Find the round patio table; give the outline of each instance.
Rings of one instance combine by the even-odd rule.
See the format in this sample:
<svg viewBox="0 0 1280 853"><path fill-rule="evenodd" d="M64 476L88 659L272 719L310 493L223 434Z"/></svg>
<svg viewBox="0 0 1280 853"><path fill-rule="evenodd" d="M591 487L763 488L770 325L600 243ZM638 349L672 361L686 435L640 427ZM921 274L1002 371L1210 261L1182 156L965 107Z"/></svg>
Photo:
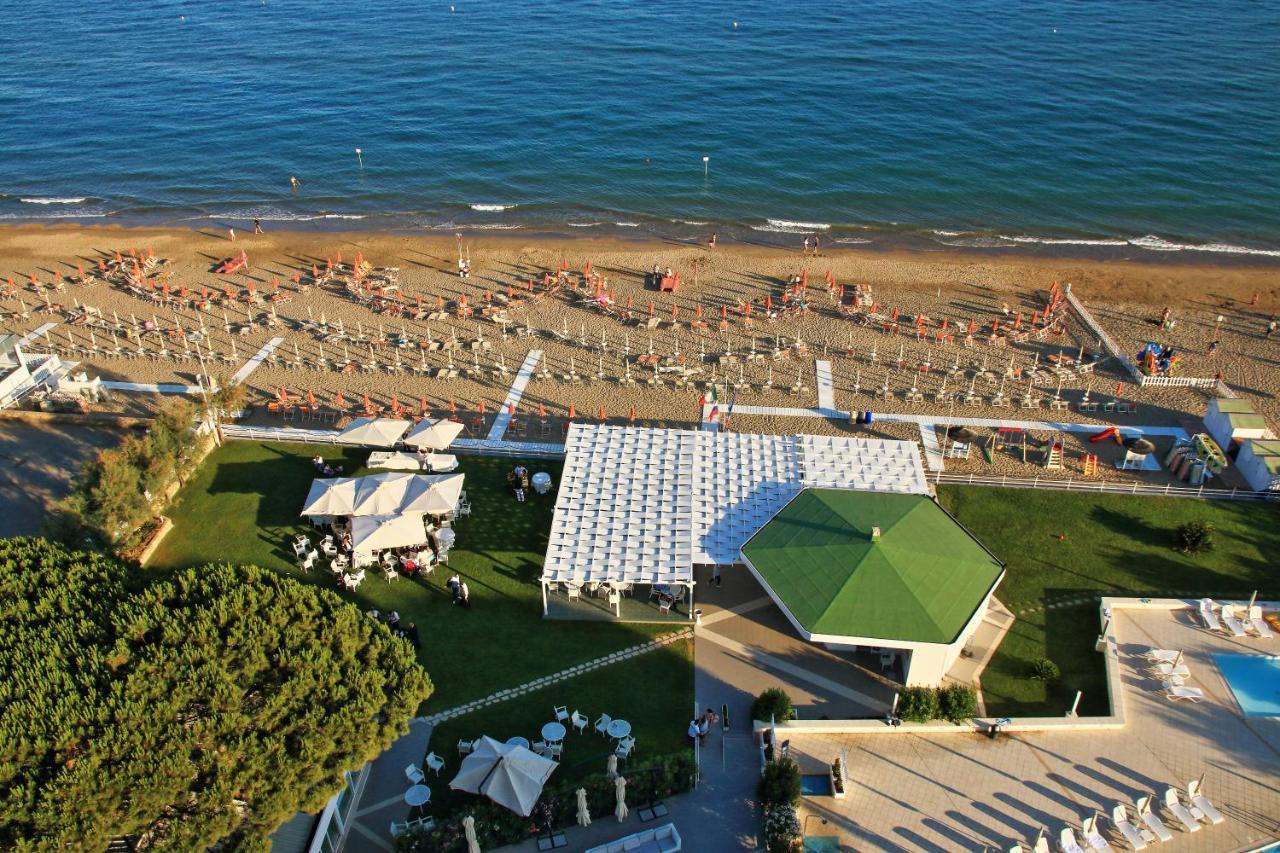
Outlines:
<svg viewBox="0 0 1280 853"><path fill-rule="evenodd" d="M428 786L419 784L411 787L405 792L404 797L405 803L412 807L418 807L426 804L431 799L431 792Z"/></svg>
<svg viewBox="0 0 1280 853"><path fill-rule="evenodd" d="M627 737L631 732L631 725L628 721L617 719L609 723L606 730L609 736L615 739L621 739Z"/></svg>
<svg viewBox="0 0 1280 853"><path fill-rule="evenodd" d="M539 494L545 494L550 490L552 480L548 472L537 472L531 479L531 483L534 490Z"/></svg>
<svg viewBox="0 0 1280 853"><path fill-rule="evenodd" d="M545 741L552 742L562 741L566 734L566 730L564 726L558 722L551 722L543 726L541 733L542 737Z"/></svg>
<svg viewBox="0 0 1280 853"><path fill-rule="evenodd" d="M530 743L526 738L519 736L510 737L506 742L507 745L518 746L526 748L526 749L530 747Z"/></svg>

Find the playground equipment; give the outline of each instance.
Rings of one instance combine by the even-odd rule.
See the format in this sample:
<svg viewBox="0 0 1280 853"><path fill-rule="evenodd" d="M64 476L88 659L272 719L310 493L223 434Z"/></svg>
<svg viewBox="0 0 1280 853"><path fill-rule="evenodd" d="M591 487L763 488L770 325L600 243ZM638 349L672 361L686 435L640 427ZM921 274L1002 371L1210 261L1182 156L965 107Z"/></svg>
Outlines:
<svg viewBox="0 0 1280 853"><path fill-rule="evenodd" d="M1090 453L1085 453L1082 458L1083 464L1083 472L1084 476L1098 476L1098 455Z"/></svg>
<svg viewBox="0 0 1280 853"><path fill-rule="evenodd" d="M1190 441L1183 440L1176 443L1164 458L1164 464L1177 478L1187 481L1190 485L1197 486L1201 485L1211 477L1219 474L1228 464L1227 458L1215 440L1207 434L1201 433L1193 436Z"/></svg>
<svg viewBox="0 0 1280 853"><path fill-rule="evenodd" d="M1180 357L1176 355L1172 348L1155 342L1148 342L1138 353L1135 359L1142 373L1146 375L1155 376L1163 375L1172 377L1177 371Z"/></svg>
<svg viewBox="0 0 1280 853"><path fill-rule="evenodd" d="M1092 443L1098 443L1112 437L1118 443L1122 442L1118 427L1111 426L1098 433L1091 436L1089 440Z"/></svg>

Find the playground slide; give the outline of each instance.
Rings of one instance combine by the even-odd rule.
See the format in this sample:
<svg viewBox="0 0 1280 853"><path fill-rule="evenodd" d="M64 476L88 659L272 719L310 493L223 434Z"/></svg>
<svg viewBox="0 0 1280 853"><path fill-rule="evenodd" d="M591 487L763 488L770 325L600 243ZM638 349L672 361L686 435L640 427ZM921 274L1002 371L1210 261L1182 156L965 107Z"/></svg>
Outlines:
<svg viewBox="0 0 1280 853"><path fill-rule="evenodd" d="M994 460L992 450L990 446L984 445L982 448L982 452L985 459L988 464L992 464Z"/></svg>
<svg viewBox="0 0 1280 853"><path fill-rule="evenodd" d="M1091 443L1096 443L1112 437L1118 437L1119 433L1118 427L1113 426L1093 435L1089 439Z"/></svg>

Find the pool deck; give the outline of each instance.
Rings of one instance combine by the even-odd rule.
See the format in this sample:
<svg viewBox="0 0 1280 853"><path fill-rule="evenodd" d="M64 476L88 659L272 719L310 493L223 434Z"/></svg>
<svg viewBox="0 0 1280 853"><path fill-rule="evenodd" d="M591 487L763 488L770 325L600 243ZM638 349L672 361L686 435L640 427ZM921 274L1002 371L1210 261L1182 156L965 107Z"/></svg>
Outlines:
<svg viewBox="0 0 1280 853"><path fill-rule="evenodd" d="M1080 818L1098 810L1108 815L1118 799L1132 804L1135 798L1204 776L1204 792L1226 817L1226 823L1186 834L1166 812L1161 815L1176 838L1158 848L1173 851L1246 851L1280 838L1280 717L1244 717L1211 655L1223 652L1265 654L1280 653L1280 640L1234 639L1202 629L1191 611L1121 610L1115 616L1125 720L1124 730L1028 732L1002 735L994 741L979 733L919 734L901 730L882 734L791 734L792 750L808 773L818 770L847 748L851 783L847 798L805 798L800 812L807 831L814 836L840 835L840 850L952 850L1007 849L1018 840L1029 846L1042 826L1055 846L1060 828L1069 825L1078 831ZM1193 677L1186 683L1204 690L1205 700L1196 704L1165 700L1142 655L1151 647L1183 650ZM1107 818L1099 823L1116 849L1127 849Z"/></svg>

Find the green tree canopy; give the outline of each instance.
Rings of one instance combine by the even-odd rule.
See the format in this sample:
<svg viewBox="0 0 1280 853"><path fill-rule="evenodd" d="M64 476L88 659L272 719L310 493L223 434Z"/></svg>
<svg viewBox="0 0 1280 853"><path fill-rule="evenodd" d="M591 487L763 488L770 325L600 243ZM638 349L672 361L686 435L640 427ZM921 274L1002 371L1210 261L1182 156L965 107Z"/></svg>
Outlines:
<svg viewBox="0 0 1280 853"><path fill-rule="evenodd" d="M195 851L224 838L248 847L300 809L318 810L339 787L341 774L375 757L397 737L432 689L409 644L334 595L254 567L210 566L150 577L97 553L73 552L40 539L0 540L0 847L103 849L113 836L135 836L146 846Z"/></svg>

